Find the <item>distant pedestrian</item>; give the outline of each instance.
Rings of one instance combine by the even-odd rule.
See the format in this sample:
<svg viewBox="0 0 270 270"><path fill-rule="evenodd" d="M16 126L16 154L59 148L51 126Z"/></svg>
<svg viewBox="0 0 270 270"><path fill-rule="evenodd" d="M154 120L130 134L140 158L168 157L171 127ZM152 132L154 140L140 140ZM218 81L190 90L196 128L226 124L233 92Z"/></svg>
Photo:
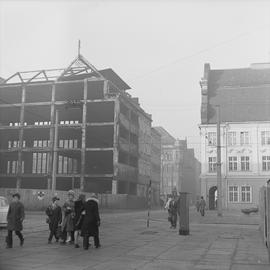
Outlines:
<svg viewBox="0 0 270 270"><path fill-rule="evenodd" d="M196 201L196 209L198 213L200 210L200 201L198 198Z"/></svg>
<svg viewBox="0 0 270 270"><path fill-rule="evenodd" d="M59 236L58 231L59 227L62 222L62 212L61 208L58 204L58 202L60 199L56 196L55 195L52 199L52 203L47 207L46 212L47 217L48 215L47 222L48 223L50 232L48 240L48 244L50 244L54 235L55 238L57 243L59 240Z"/></svg>
<svg viewBox="0 0 270 270"><path fill-rule="evenodd" d="M15 230L15 234L19 237L20 241L20 246L23 246L24 242L24 238L21 232L23 229L23 221L25 218L24 206L22 202L20 200L20 193L16 193L12 195L13 198L8 210L7 217L7 226L8 234L6 238L7 248L12 248L13 246L13 242L12 235Z"/></svg>
<svg viewBox="0 0 270 270"><path fill-rule="evenodd" d="M74 240L75 248L79 248L79 242L78 244L79 237L79 233L80 233L83 222L84 216L85 216L85 212L83 209L85 201L85 196L84 194L80 194L78 200L75 201L74 208L75 212L74 225L74 231L75 229L74 236Z"/></svg>
<svg viewBox="0 0 270 270"><path fill-rule="evenodd" d="M177 224L177 217L178 211L177 213L178 207L178 199L176 195L173 195L173 196L169 204L169 213L171 218L170 220L171 224L171 228L175 229Z"/></svg>
<svg viewBox="0 0 270 270"><path fill-rule="evenodd" d="M171 195L168 195L168 198L166 203L164 209L168 211L168 220L171 224L171 217L172 219L171 214L169 209L170 203L172 199Z"/></svg>
<svg viewBox="0 0 270 270"><path fill-rule="evenodd" d="M94 244L96 248L100 247L99 233L100 219L98 203L99 203L96 194L92 193L90 198L87 199L84 205L85 216L82 225L81 233L83 237L83 246L86 251L89 247L89 237L94 237Z"/></svg>
<svg viewBox="0 0 270 270"><path fill-rule="evenodd" d="M203 196L201 196L200 205L200 210L201 216L204 216L205 214L206 203Z"/></svg>
<svg viewBox="0 0 270 270"><path fill-rule="evenodd" d="M74 220L75 216L74 203L75 194L73 190L69 190L71 191L68 191L68 199L64 204L62 208L63 212L63 220L62 225L63 239L62 244L63 244L67 243L65 242L72 243L72 235L74 238Z"/></svg>

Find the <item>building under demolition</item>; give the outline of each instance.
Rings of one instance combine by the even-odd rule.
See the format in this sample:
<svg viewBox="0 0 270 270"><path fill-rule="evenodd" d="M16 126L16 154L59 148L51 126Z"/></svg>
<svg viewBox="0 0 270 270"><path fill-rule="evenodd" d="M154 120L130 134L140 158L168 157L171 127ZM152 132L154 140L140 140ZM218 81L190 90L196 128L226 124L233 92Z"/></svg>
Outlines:
<svg viewBox="0 0 270 270"><path fill-rule="evenodd" d="M18 72L0 83L0 187L13 188L48 189L67 190L72 188L99 193L128 194L143 196L147 193L147 186L151 177L151 116L142 110L136 98L132 98L127 92L130 88L112 69L98 70L83 57L80 53L68 68L60 70L56 69L27 72ZM159 190L159 176L151 188Z"/></svg>

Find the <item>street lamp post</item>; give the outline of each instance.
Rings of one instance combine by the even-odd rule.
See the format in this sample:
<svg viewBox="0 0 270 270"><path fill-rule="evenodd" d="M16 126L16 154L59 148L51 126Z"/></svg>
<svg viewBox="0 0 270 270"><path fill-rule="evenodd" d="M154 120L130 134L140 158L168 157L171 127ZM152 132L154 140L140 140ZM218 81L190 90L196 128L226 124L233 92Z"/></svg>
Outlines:
<svg viewBox="0 0 270 270"><path fill-rule="evenodd" d="M55 192L56 188L56 182L57 160L57 156L58 138L58 129L59 115L59 111L60 110L56 109L55 119L54 128L54 137L53 154L53 161L52 178L52 191Z"/></svg>
<svg viewBox="0 0 270 270"><path fill-rule="evenodd" d="M217 106L217 167L217 198L218 196L217 200L218 216L222 216L222 184L221 165L221 150L220 131L220 106Z"/></svg>

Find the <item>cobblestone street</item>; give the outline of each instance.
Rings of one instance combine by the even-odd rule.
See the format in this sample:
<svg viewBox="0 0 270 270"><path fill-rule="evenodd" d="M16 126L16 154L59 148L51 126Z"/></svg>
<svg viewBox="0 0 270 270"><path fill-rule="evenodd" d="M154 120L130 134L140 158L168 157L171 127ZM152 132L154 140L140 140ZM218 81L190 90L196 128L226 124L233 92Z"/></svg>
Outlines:
<svg viewBox="0 0 270 270"><path fill-rule="evenodd" d="M190 218L191 223L190 228L191 234L187 236L179 236L177 230L170 229L167 220L167 213L163 211L153 211L151 217L150 228L146 229L146 212L124 212L102 213L101 238L102 249L91 248L87 251L81 249L75 249L73 245L62 246L55 243L48 245L47 241L48 233L44 215L37 213L28 213L25 223L25 245L21 248L16 237L14 235L14 249L5 249L4 242L5 230L1 230L1 247L0 252L1 270L33 269L42 270L48 269L61 270L113 269L117 270L124 269L167 269L190 270L194 269L237 270L243 269L248 270L258 270L269 269L268 255L260 234L258 223L259 219L258 215L245 216L236 212L225 212L223 218L218 218L215 212L207 212L206 217L200 217L197 212L191 209Z"/></svg>

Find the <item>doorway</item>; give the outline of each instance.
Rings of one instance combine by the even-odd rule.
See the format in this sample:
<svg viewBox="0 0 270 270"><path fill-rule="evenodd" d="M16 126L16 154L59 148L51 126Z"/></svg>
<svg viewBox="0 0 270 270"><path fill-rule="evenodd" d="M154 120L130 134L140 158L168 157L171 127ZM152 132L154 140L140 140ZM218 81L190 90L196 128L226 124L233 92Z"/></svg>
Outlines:
<svg viewBox="0 0 270 270"><path fill-rule="evenodd" d="M217 186L214 186L210 188L209 191L209 210L215 210L217 207L217 203L216 205L217 199Z"/></svg>

